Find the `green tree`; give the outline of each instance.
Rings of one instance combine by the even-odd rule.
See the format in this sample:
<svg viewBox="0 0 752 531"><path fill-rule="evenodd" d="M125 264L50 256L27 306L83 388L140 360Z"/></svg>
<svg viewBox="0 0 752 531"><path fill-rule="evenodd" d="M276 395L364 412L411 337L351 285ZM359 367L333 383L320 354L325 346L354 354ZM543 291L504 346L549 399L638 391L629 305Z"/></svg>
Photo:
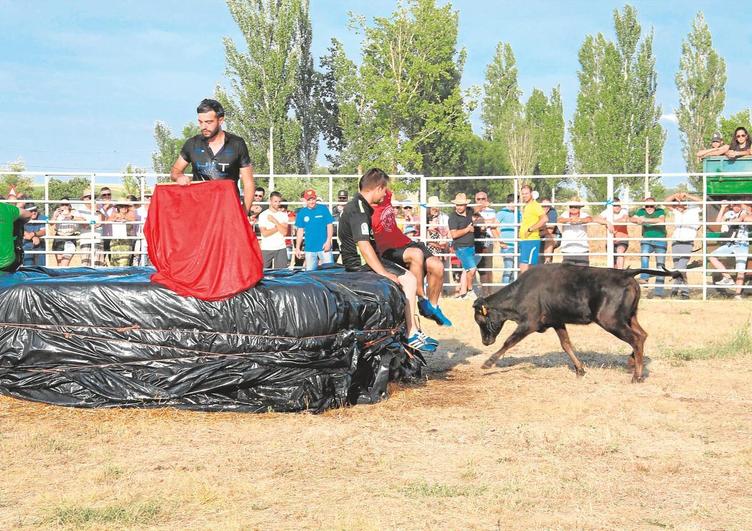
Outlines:
<svg viewBox="0 0 752 531"><path fill-rule="evenodd" d="M298 18L299 28L300 63L297 72L297 82L292 97L292 103L295 113L300 125L299 152L299 164L298 171L305 174L313 173L315 167L322 127L321 93L322 77L314 68L313 58L311 52L312 32L308 1L302 4L303 14Z"/></svg>
<svg viewBox="0 0 752 531"><path fill-rule="evenodd" d="M656 103L657 78L652 47L652 31L643 38L635 7L627 5L622 12L614 10L615 41L611 42L600 33L595 36L587 36L579 52L580 70L578 74L580 85L576 109L570 130L574 156L575 170L580 173L599 174L634 174L654 171L660 163L666 135L660 124L661 108ZM606 194L606 181L599 179L582 182L592 199L604 199ZM646 169L646 151L648 162Z"/></svg>
<svg viewBox="0 0 752 531"><path fill-rule="evenodd" d="M67 180L55 178L50 178L48 185L48 191L50 200L60 200L64 198L74 201L82 196L86 192L91 192L91 183L89 179L85 177L78 176ZM54 209L55 205L51 205L50 210Z"/></svg>
<svg viewBox="0 0 752 531"><path fill-rule="evenodd" d="M257 169L272 172L295 172L299 169L300 140L303 133L299 120L290 115L292 99L298 85L301 60L301 28L308 27L302 19L308 17L308 0L226 0L229 9L244 38L247 51L241 52L231 38L225 37L224 42L230 88L230 93L217 86L216 97L225 105L229 129L242 136L248 143L252 159Z"/></svg>
<svg viewBox="0 0 752 531"><path fill-rule="evenodd" d="M28 197L34 197L34 182L32 177L21 175L25 168L25 164L21 159L10 162L4 166L0 166L0 172L11 172L0 175L0 195L7 196L11 188L14 187L17 195L23 194Z"/></svg>
<svg viewBox="0 0 752 531"><path fill-rule="evenodd" d="M163 122L157 120L154 130L154 137L156 146L156 150L152 153L152 162L153 168L156 173L168 174L168 176L157 178L158 182L170 182L169 174L173 165L176 160L185 141L190 138L200 133L200 131L196 123L189 123L184 126L182 133L182 138L174 137L168 125ZM185 173L191 173L192 169L191 164L186 168Z"/></svg>
<svg viewBox="0 0 752 531"><path fill-rule="evenodd" d="M717 130L720 116L725 104L726 65L722 57L713 49L711 33L701 11L693 22L691 31L683 42L679 68L675 78L679 96L679 106L676 111L683 147L683 154L688 172L697 172L702 170L701 163L696 159L695 153L706 146L713 132ZM696 188L701 186L702 177L690 177L690 181Z"/></svg>
<svg viewBox="0 0 752 531"><path fill-rule="evenodd" d="M129 163L123 171L122 184L123 182L123 193L126 195L131 195L141 198L141 178L146 172L146 170L138 167L136 167Z"/></svg>
<svg viewBox="0 0 752 531"><path fill-rule="evenodd" d="M484 134L486 139L498 144L497 150L503 155L499 160L502 164L498 166L495 173L500 175L514 171L511 165L509 150L510 146L510 131L514 122L519 122L522 109L520 98L522 93L518 85L516 60L510 44L500 42L497 46L494 58L487 68L481 116L484 126Z"/></svg>
<svg viewBox="0 0 752 531"><path fill-rule="evenodd" d="M540 89L534 88L525 105L524 112L524 131L520 133L514 133L514 137L509 140L513 143L522 140L531 142L532 154L532 160L526 169L535 175L561 175L565 173L567 160L567 149L564 137L564 125L563 108L558 87L555 87L549 99ZM548 179L536 179L534 183L535 188L545 197L550 197L553 189L561 184L565 179L557 177ZM527 173L517 173L522 176Z"/></svg>

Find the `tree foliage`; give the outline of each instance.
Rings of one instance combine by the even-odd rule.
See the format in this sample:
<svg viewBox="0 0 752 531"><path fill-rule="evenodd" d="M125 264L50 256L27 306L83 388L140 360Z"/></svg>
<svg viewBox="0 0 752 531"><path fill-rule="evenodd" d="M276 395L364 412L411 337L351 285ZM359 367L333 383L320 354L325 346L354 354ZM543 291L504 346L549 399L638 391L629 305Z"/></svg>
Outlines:
<svg viewBox="0 0 752 531"><path fill-rule="evenodd" d="M196 123L189 123L184 126L182 133L182 138L174 137L168 125L160 121L156 121L154 131L154 137L156 146L156 150L152 153L152 164L153 168L156 173L169 174L174 163L176 160L185 141L201 132ZM158 182L170 182L169 176L158 178ZM192 173L191 164L186 168L185 173Z"/></svg>
<svg viewBox="0 0 752 531"><path fill-rule="evenodd" d="M675 80L679 95L679 106L676 111L683 147L683 153L688 173L701 171L701 163L697 161L695 154L701 149L708 147L710 138L719 125L719 119L725 103L726 65L722 57L713 49L711 33L702 13L698 13L692 25L692 29L682 44L682 54ZM695 188L702 182L702 177L689 177Z"/></svg>
<svg viewBox="0 0 752 531"><path fill-rule="evenodd" d="M49 182L48 191L50 200L60 200L64 198L74 201L82 196L86 192L91 192L91 183L89 179L81 176L77 176L67 180L55 178L50 178Z"/></svg>
<svg viewBox="0 0 752 531"><path fill-rule="evenodd" d="M34 187L34 182L32 177L21 175L25 168L25 163L21 159L10 162L4 166L0 166L0 171L10 173L3 173L0 177L0 195L7 196L11 188L14 187L17 195L23 194L28 197L33 197L35 192Z"/></svg>
<svg viewBox="0 0 752 531"><path fill-rule="evenodd" d="M659 166L666 135L659 123L661 108L656 103L657 78L652 48L653 30L643 37L635 8L628 5L620 12L616 9L613 16L616 36L615 42L607 40L602 33L587 36L579 52L580 70L578 74L580 85L575 114L570 130L576 171L580 173L612 173L633 174L645 172L646 146L648 158L648 171L653 172ZM604 199L606 190L604 180L589 180L584 184L592 198Z"/></svg>
<svg viewBox="0 0 752 531"><path fill-rule="evenodd" d="M752 109L746 109L725 117L721 117L720 122L720 131L725 142L730 144L733 140L733 135L736 128L741 127L745 127L748 132L752 133Z"/></svg>
<svg viewBox="0 0 752 531"><path fill-rule="evenodd" d="M123 171L122 183L123 185L123 193L126 195L132 195L141 198L141 178L146 173L145 169L134 166L129 163Z"/></svg>

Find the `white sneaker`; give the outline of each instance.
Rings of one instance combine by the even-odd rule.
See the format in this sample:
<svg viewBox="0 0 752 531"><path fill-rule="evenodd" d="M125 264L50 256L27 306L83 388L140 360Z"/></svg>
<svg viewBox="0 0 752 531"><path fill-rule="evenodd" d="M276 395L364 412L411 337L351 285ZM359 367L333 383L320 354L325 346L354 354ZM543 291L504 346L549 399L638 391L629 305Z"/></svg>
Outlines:
<svg viewBox="0 0 752 531"><path fill-rule="evenodd" d="M739 294L738 294L734 296L734 300L743 300L742 296Z"/></svg>
<svg viewBox="0 0 752 531"><path fill-rule="evenodd" d="M716 285L727 286L731 286L735 285L735 281L730 277L723 277L722 279L716 282Z"/></svg>
<svg viewBox="0 0 752 531"><path fill-rule="evenodd" d="M469 291L465 296L464 298L467 300L471 300L473 301L477 299L477 296L474 291Z"/></svg>

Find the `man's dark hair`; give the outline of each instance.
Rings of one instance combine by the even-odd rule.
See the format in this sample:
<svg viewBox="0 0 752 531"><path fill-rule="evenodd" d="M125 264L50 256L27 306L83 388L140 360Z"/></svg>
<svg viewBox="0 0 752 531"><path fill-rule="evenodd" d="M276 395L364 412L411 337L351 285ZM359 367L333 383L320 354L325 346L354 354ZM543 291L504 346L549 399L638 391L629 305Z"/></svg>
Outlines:
<svg viewBox="0 0 752 531"><path fill-rule="evenodd" d="M506 196L506 202L509 203L513 203L514 201L514 195L515 194L511 193Z"/></svg>
<svg viewBox="0 0 752 531"><path fill-rule="evenodd" d="M265 189L262 187L259 186L255 188L255 192L262 192L260 193L265 194Z"/></svg>
<svg viewBox="0 0 752 531"><path fill-rule="evenodd" d="M197 108L197 113L206 113L212 111L216 113L217 117L225 117L225 112L223 106L216 100L207 98L201 101Z"/></svg>
<svg viewBox="0 0 752 531"><path fill-rule="evenodd" d="M280 192L274 191L270 193L269 198L271 199L275 197L280 197L278 198L282 199L282 195Z"/></svg>
<svg viewBox="0 0 752 531"><path fill-rule="evenodd" d="M389 176L382 170L378 168L371 168L362 176L359 182L359 191L367 191L386 185L389 181Z"/></svg>

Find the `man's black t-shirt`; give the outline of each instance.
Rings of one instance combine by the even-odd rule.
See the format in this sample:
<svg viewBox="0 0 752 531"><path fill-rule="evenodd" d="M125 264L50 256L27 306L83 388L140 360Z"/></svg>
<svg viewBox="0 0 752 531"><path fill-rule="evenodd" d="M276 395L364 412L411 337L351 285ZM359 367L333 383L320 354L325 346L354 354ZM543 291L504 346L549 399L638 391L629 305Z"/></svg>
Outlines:
<svg viewBox="0 0 752 531"><path fill-rule="evenodd" d="M373 210L366 199L359 192L351 201L346 204L339 218L338 231L339 246L343 264L349 270L359 270L362 263L357 247L357 241L369 241L376 252L378 252L371 225L371 218Z"/></svg>
<svg viewBox="0 0 752 531"><path fill-rule="evenodd" d="M459 214L455 211L451 212L448 217L448 228L451 230L460 230L465 228L472 223L472 219L473 213L472 209L467 207L464 215ZM474 247L474 232L469 232L454 240L454 247L457 248Z"/></svg>
<svg viewBox="0 0 752 531"><path fill-rule="evenodd" d="M237 186L240 168L251 166L249 154L245 141L241 137L224 131L225 143L216 155L212 152L207 139L200 134L188 139L183 146L180 155L186 162L193 164L193 181L200 181L224 179L234 180Z"/></svg>

